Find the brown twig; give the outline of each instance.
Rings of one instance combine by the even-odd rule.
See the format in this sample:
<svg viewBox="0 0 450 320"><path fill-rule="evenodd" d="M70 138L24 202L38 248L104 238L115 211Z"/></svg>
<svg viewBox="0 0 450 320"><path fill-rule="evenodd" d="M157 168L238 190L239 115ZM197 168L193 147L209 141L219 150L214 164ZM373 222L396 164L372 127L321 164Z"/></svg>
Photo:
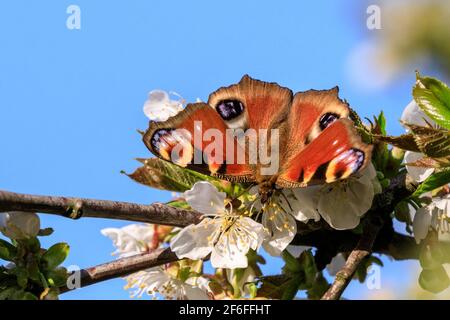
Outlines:
<svg viewBox="0 0 450 320"><path fill-rule="evenodd" d="M350 255L348 257L344 266L336 275L332 285L330 287L322 297L322 300L338 300L352 279L358 267L365 258L371 254L373 246L379 231L382 227L382 223L372 223L372 221L366 221L364 231L355 249L351 251Z"/></svg>
<svg viewBox="0 0 450 320"><path fill-rule="evenodd" d="M85 287L96 283L111 279L128 275L138 271L180 260L169 248L166 249L158 249L151 252L119 259L114 261L103 264L78 271L80 278L79 287L72 287L77 285L77 273L72 273L71 277L69 278L67 286L60 288L60 292L64 293L81 287Z"/></svg>
<svg viewBox="0 0 450 320"><path fill-rule="evenodd" d="M0 212L11 211L17 211L36 212L54 214L75 219L82 217L89 217L127 220L166 225L182 227L200 222L202 215L194 211L181 209L158 203L147 205L114 201L52 196L43 196L23 194L0 190Z"/></svg>

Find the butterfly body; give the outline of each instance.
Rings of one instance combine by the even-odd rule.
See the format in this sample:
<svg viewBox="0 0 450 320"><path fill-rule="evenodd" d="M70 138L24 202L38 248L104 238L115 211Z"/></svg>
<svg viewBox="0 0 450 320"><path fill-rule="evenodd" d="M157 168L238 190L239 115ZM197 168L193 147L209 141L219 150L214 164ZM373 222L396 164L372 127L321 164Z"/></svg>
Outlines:
<svg viewBox="0 0 450 320"><path fill-rule="evenodd" d="M238 182L251 182L258 185L262 200L268 199L276 188L289 188L304 187L315 184L327 183L346 178L364 168L370 160L372 147L362 142L349 116L350 110L347 103L338 98L338 87L328 90L311 90L294 94L291 90L274 83L260 81L244 76L238 84L220 88L210 95L207 103L188 104L183 111L163 122L151 122L143 138L146 145L156 156L184 167L226 180Z"/></svg>

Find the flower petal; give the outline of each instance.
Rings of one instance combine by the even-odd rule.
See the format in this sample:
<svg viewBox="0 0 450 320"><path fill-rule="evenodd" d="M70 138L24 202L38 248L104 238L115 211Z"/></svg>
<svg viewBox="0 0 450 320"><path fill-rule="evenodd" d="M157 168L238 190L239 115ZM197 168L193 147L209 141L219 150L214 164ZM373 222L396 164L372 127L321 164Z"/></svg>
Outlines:
<svg viewBox="0 0 450 320"><path fill-rule="evenodd" d="M168 93L162 90L154 90L149 93L148 98L145 103L143 109L144 113L150 120L155 121L165 121L169 118L175 115L183 109L181 100L171 100Z"/></svg>
<svg viewBox="0 0 450 320"><path fill-rule="evenodd" d="M189 190L183 193L183 196L190 206L201 213L209 215L216 215L221 213L225 211L225 206L224 201L227 195L223 192L219 192L215 186L208 182L204 181L196 182L193 187Z"/></svg>
<svg viewBox="0 0 450 320"><path fill-rule="evenodd" d="M40 229L40 221L39 217L36 213L28 212L15 211L11 212L6 212L0 213L0 231L7 237L13 239L24 239L33 237L37 236Z"/></svg>
<svg viewBox="0 0 450 320"><path fill-rule="evenodd" d="M444 196L444 197L433 200L433 202L437 208L439 208L446 217L450 217L450 195L449 195Z"/></svg>
<svg viewBox="0 0 450 320"><path fill-rule="evenodd" d="M244 217L236 220L229 230L223 233L219 238L213 249L211 257L211 263L214 268L227 268L231 269L240 268L246 268L248 265L247 254L250 249L257 250L262 243L266 234L263 226L250 218Z"/></svg>
<svg viewBox="0 0 450 320"><path fill-rule="evenodd" d="M427 178L434 172L434 168L430 168L406 165L406 168L408 173L414 180L418 182L422 182ZM406 163L412 163L423 158L425 156L421 153L408 151L405 152L404 161Z"/></svg>
<svg viewBox="0 0 450 320"><path fill-rule="evenodd" d="M281 196L279 200L281 205L286 211L290 213L299 221L305 222L313 218L316 221L320 220L320 216L317 210L317 205L318 203L320 186L312 186L310 187L302 188L286 189L282 191L285 196ZM285 198L285 197L287 198L287 202Z"/></svg>
<svg viewBox="0 0 450 320"><path fill-rule="evenodd" d="M417 243L420 243L421 240L426 238L428 232L431 225L432 217L432 212L433 208L429 206L425 206L418 209L415 213L413 220L413 227L414 239L415 237Z"/></svg>
<svg viewBox="0 0 450 320"><path fill-rule="evenodd" d="M404 110L400 119L403 122L407 124L413 124L423 126L427 126L427 122L434 125L434 121L432 120L422 111L414 100L412 100L406 107Z"/></svg>
<svg viewBox="0 0 450 320"><path fill-rule="evenodd" d="M215 247L211 255L211 264L213 268L225 268L229 269L242 268L247 268L248 264L248 260L245 254L239 251L237 251L232 254L228 252L224 252L219 249ZM224 245L229 245L225 243Z"/></svg>
<svg viewBox="0 0 450 320"><path fill-rule="evenodd" d="M113 244L117 249L113 254L117 254L121 257L124 257L144 252L148 249L148 247L153 240L154 230L153 225L149 224L131 224L121 228L107 228L100 230L103 235L108 237L112 240Z"/></svg>
<svg viewBox="0 0 450 320"><path fill-rule="evenodd" d="M262 222L264 227L268 230L269 234L269 238L266 238L263 243L263 247L267 253L273 256L279 256L284 249L288 246L295 236L297 231L297 227L296 222L292 216L280 210L276 211L272 210L267 210L263 213Z"/></svg>
<svg viewBox="0 0 450 320"><path fill-rule="evenodd" d="M211 252L222 222L220 218L215 219L205 218L197 225L189 225L182 230L171 240L170 247L173 252L180 258L188 258L194 260L201 259L205 257Z"/></svg>
<svg viewBox="0 0 450 320"><path fill-rule="evenodd" d="M302 252L311 248L312 247L307 246L303 246L289 245L286 249L290 254L296 258L298 258L301 254Z"/></svg>
<svg viewBox="0 0 450 320"><path fill-rule="evenodd" d="M318 206L318 210L322 217L326 220L329 225L338 230L353 229L359 224L361 216L365 214L371 207L374 196L374 190L372 181L367 175L357 179L351 178L346 181L333 183L325 186L320 195Z"/></svg>
<svg viewBox="0 0 450 320"><path fill-rule="evenodd" d="M235 222L234 228L241 233L244 229L246 233L245 235L250 248L256 251L260 247L266 235L263 225L257 222L252 219L247 217L242 217L244 218L240 218Z"/></svg>
<svg viewBox="0 0 450 320"><path fill-rule="evenodd" d="M207 292L198 287L192 286L188 284L184 284L183 286L184 292L184 298L188 300L209 300L209 296Z"/></svg>

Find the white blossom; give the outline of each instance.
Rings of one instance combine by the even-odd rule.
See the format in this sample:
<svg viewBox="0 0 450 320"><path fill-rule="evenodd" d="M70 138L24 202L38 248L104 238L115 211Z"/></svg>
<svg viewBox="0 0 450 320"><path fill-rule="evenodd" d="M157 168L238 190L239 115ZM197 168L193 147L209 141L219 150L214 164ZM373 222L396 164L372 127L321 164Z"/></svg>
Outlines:
<svg viewBox="0 0 450 320"><path fill-rule="evenodd" d="M370 163L361 173L350 177L344 180L324 185L320 190L319 200L317 205L317 209L322 218L333 228L339 230L352 229L358 226L361 217L371 208L373 199L376 191L380 189L374 166Z"/></svg>
<svg viewBox="0 0 450 320"><path fill-rule="evenodd" d="M370 209L375 194L381 192L381 187L376 176L375 167L370 163L362 172L343 180L321 185L302 188L285 189L275 192L267 204L261 205L260 199L250 201L252 208L257 211L262 211L262 223L268 233L263 243L264 250L274 256L278 256L288 246L295 236L297 231L296 220L306 223L309 220L319 221L321 217L332 227L339 230L352 229L358 225L361 217ZM257 198L258 187L250 189L250 194Z"/></svg>
<svg viewBox="0 0 450 320"><path fill-rule="evenodd" d="M164 267L161 266L138 272L126 277L128 283L125 289L134 289L131 294L132 297L141 297L145 293L148 295L156 298L158 294L166 299L173 300L208 300L210 297L208 293L209 288L207 279L202 277L191 277L185 281L180 280Z"/></svg>
<svg viewBox="0 0 450 320"><path fill-rule="evenodd" d="M422 126L426 126L430 125L436 128L439 126L432 120L422 111L414 100L412 100L403 111L401 118L402 123L407 124L412 124ZM408 163L412 163L423 158L425 156L421 153L417 152L406 151L405 153L404 160L406 164L406 168L408 173L415 181L420 182L424 181L427 178L434 172L434 168L430 168L415 166L408 165ZM409 128L405 127L408 132Z"/></svg>
<svg viewBox="0 0 450 320"><path fill-rule="evenodd" d="M299 188L294 190L295 196L299 200L296 205L300 208L302 215L306 218L318 220L318 214L332 227L337 230L354 229L359 223L361 218L371 207L374 196L376 193L380 192L381 188L376 177L376 172L374 166L370 163L362 172L346 179L323 185L304 188Z"/></svg>
<svg viewBox="0 0 450 320"><path fill-rule="evenodd" d="M404 157L404 161L406 164L406 169L408 173L411 177L414 180L418 182L422 182L426 179L433 173L435 169L431 168L415 166L407 165L410 163L412 163L419 160L423 158L425 156L421 153L408 151L406 151Z"/></svg>
<svg viewBox="0 0 450 320"><path fill-rule="evenodd" d="M193 260L202 259L211 253L211 263L214 268L246 268L248 265L247 254L250 249L256 250L260 247L265 235L265 231L262 225L248 217L233 212L232 208L225 208L225 193L218 191L211 183L204 181L200 181L195 184L192 189L184 193L184 197L190 206L194 209L210 217L206 217L197 225L189 225L178 233L172 240L170 246L173 252L175 252L179 258L188 258Z"/></svg>
<svg viewBox="0 0 450 320"><path fill-rule="evenodd" d="M34 213L26 212L22 212L16 211L14 212L6 212L0 213L0 230L5 236L9 238L18 240L30 238L37 236L40 229L40 220L38 215Z"/></svg>
<svg viewBox="0 0 450 320"><path fill-rule="evenodd" d="M420 126L428 126L428 124L430 124L435 127L437 126L434 121L425 114L420 108L414 100L412 100L405 108L402 114L400 119L403 125L408 124L412 124ZM408 129L405 125L405 127L408 132Z"/></svg>
<svg viewBox="0 0 450 320"><path fill-rule="evenodd" d="M144 113L150 120L159 122L164 121L178 113L183 110L183 100L178 94L174 93L173 94L180 98L177 100L172 100L168 92L161 90L154 90L148 93L148 98L145 103L143 109Z"/></svg>
<svg viewBox="0 0 450 320"><path fill-rule="evenodd" d="M101 230L101 233L105 236L109 237L112 241L114 246L116 247L116 251L112 254L122 257L126 257L148 251L153 240L154 234L154 226L151 224L131 224L121 228L106 228Z"/></svg>
<svg viewBox="0 0 450 320"><path fill-rule="evenodd" d="M417 210L414 215L413 222L413 229L414 237L417 243L426 238L430 229L443 233L444 232L450 232L450 227L449 223L450 215L450 194L440 198L434 198L431 203L418 209Z"/></svg>
<svg viewBox="0 0 450 320"><path fill-rule="evenodd" d="M295 220L305 222L311 219L319 220L320 217L313 207L315 199L315 192L312 192L313 188L303 189L304 193L295 191L298 189L284 189L273 194L268 203L262 205L258 194L259 188L256 186L249 190L251 196L251 200L245 204L250 207L250 211L262 212L262 224L268 233L263 242L263 247L266 252L273 256L279 256L284 249L288 246L295 236L297 231L297 225Z"/></svg>
<svg viewBox="0 0 450 320"><path fill-rule="evenodd" d="M263 225L269 233L269 237L265 239L263 246L266 252L273 256L278 256L286 248L296 235L297 231L296 221L291 214L283 210L273 202L263 209L262 221Z"/></svg>
<svg viewBox="0 0 450 320"><path fill-rule="evenodd" d="M132 297L140 297L145 293L153 297L159 295L167 299L208 299L207 279L200 277L192 277L182 280L177 278L177 273L172 272L172 268L166 265L147 269L137 272L124 278L127 282L126 289L134 289L131 294ZM120 228L108 228L101 230L101 233L111 239L117 250L112 254L116 254L120 257L125 257L142 253L147 252L151 249L155 249L153 244L155 233L155 226L151 224L133 224ZM201 288L198 283L202 283Z"/></svg>

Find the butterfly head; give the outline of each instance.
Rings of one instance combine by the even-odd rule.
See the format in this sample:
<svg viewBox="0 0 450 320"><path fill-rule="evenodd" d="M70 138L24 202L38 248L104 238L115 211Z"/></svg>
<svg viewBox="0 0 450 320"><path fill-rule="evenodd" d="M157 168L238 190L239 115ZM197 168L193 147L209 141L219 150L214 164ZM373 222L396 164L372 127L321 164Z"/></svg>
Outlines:
<svg viewBox="0 0 450 320"><path fill-rule="evenodd" d="M259 184L259 192L261 204L263 204L263 205L269 202L275 190L275 184L268 181L267 182L263 182Z"/></svg>

